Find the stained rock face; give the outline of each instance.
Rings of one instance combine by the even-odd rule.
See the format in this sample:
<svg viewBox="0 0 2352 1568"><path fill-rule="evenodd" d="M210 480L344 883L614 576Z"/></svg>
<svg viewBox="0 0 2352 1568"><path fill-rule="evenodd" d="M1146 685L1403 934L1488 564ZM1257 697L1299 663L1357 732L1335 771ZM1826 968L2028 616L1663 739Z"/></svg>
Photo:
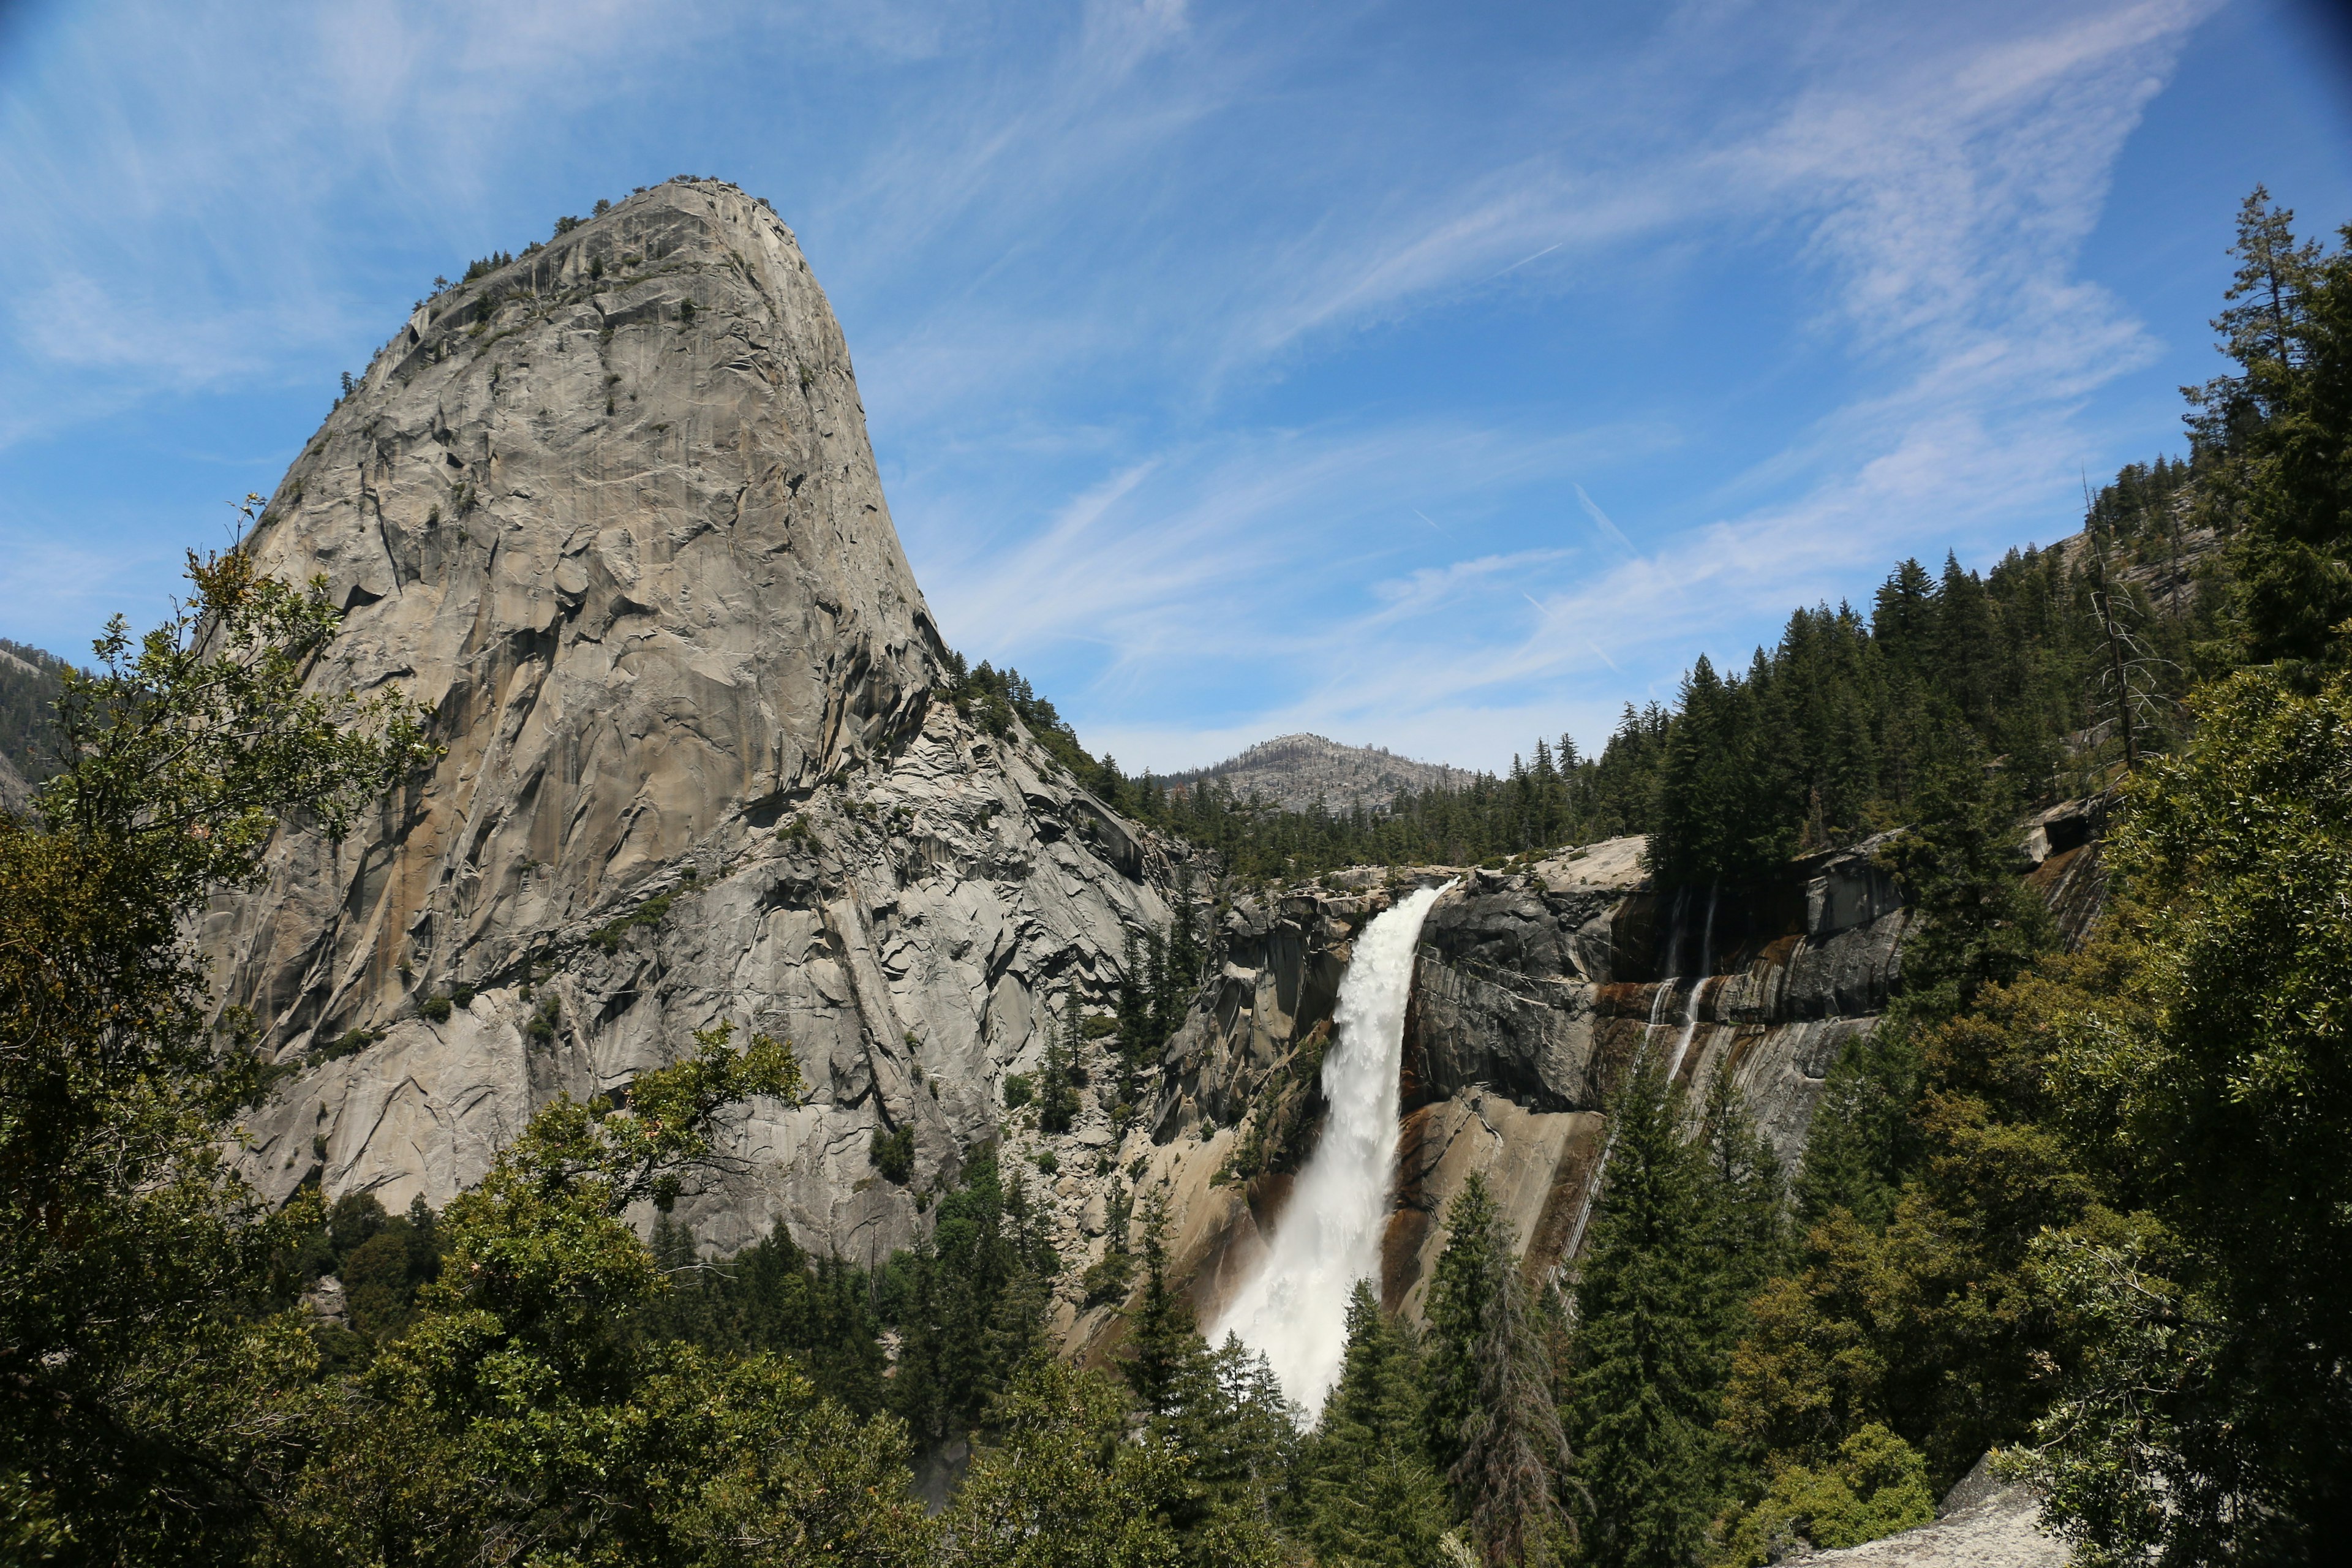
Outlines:
<svg viewBox="0 0 2352 1568"><path fill-rule="evenodd" d="M1424 923L1404 1045L1404 1121L1381 1285L1389 1306L1417 1315L1443 1239L1444 1210L1474 1172L1484 1177L1532 1272L1559 1265L1578 1243L1606 1136L1607 1099L1644 1040L1680 1053L1679 1079L1696 1093L1724 1062L1787 1164L1796 1163L1828 1069L1847 1040L1873 1027L1899 976L1899 947L1911 916L1865 847L1795 864L1784 884L1717 895L1654 893L1642 866L1643 839L1623 838L1570 851L1517 872L1414 870L1395 886L1454 879ZM1178 1194L1178 1252L1195 1272L1194 1299L1211 1311L1254 1262L1311 1146L1321 1107L1314 1072L1353 934L1391 899L1386 872L1356 873L1357 888L1306 888L1238 903L1225 923L1223 973L1173 1045L1157 1119L1157 1160Z"/></svg>
<svg viewBox="0 0 2352 1568"><path fill-rule="evenodd" d="M983 735L936 692L944 650L887 517L842 336L788 229L733 186L685 180L656 187L418 310L291 468L250 544L265 569L300 579L321 574L348 620L321 679L371 691L391 682L430 705L446 755L340 845L289 823L261 891L220 901L201 933L226 1003L252 1010L268 1047L305 1070L246 1131L265 1190L287 1193L315 1167L326 1191L446 1202L556 1093L613 1093L720 1022L791 1039L813 1091L805 1108L752 1105L740 1118L724 1178L680 1210L712 1246L740 1247L782 1217L804 1245L865 1258L912 1239L919 1192L951 1173L961 1150L997 1132L999 1079L1040 1054L1044 1021L1066 993L1106 994L1128 929L1166 921L1167 848L1088 798L1021 733ZM906 1187L881 1179L868 1157L874 1131L912 1128L918 1161Z"/></svg>

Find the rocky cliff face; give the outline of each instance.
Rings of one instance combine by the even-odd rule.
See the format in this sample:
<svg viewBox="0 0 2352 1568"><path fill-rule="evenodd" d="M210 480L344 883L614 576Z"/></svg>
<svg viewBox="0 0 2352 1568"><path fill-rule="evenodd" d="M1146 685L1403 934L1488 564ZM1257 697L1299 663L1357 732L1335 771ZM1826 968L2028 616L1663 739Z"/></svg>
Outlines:
<svg viewBox="0 0 2352 1568"><path fill-rule="evenodd" d="M315 1168L326 1190L446 1202L555 1093L612 1093L719 1022L791 1039L814 1091L808 1107L750 1106L732 1141L733 1173L682 1211L713 1246L740 1247L782 1217L804 1244L865 1259L913 1237L920 1193L998 1126L998 1081L1039 1054L1045 1015L1068 990L1106 991L1128 927L1165 921L1166 850L1090 800L1021 735L987 737L934 695L943 648L889 522L841 333L789 230L733 186L685 180L656 187L418 310L290 469L249 546L272 573L323 576L349 617L326 679L369 690L393 681L432 706L446 755L340 845L289 823L260 892L220 901L201 933L226 1003L253 1011L268 1046L301 1075L247 1131L265 1189L282 1195ZM868 1157L874 1131L912 1129L917 1160L905 1186L882 1179Z"/></svg>
<svg viewBox="0 0 2352 1568"><path fill-rule="evenodd" d="M685 180L657 187L418 310L289 471L249 545L268 571L325 580L349 619L322 681L402 689L431 704L446 753L341 844L289 822L258 891L219 901L200 933L226 1005L247 1009L292 1079L245 1129L251 1172L278 1198L314 1174L327 1191L446 1203L556 1094L614 1094L717 1024L790 1039L812 1089L806 1105L749 1104L730 1126L725 1168L678 1210L707 1246L731 1251L782 1221L805 1247L875 1261L920 1235L926 1202L976 1143L1000 1140L1033 1184L1066 1260L1055 1325L1071 1344L1101 1347L1117 1332L1116 1300L1084 1298L1081 1274L1111 1246L1123 1200L1155 1191L1170 1202L1178 1261L1211 1312L1256 1256L1321 1119L1318 1068L1355 935L1405 887L1453 880L1424 928L1406 1042L1405 1125L1382 1286L1391 1304L1417 1312L1445 1206L1473 1171L1485 1172L1537 1271L1573 1253L1603 1137L1605 1099L1641 1041L1668 1032L1694 1084L1726 1062L1792 1163L1831 1061L1885 1006L1909 916L1864 849L1797 865L1784 882L1708 899L1654 892L1633 838L1569 851L1509 872L1364 869L1219 910L1218 959L1139 1106L1118 1117L1100 1042L1073 1127L1049 1138L1002 1102L1003 1079L1033 1068L1066 999L1106 1012L1129 931L1165 924L1180 847L1128 824L1088 795L1019 729L992 736L943 699L942 647L888 521L841 335L787 228L732 186ZM2029 846L2036 886L2077 926L2099 898L2095 810L2049 813ZM872 1157L877 1131L911 1140L912 1168L896 1181Z"/></svg>
<svg viewBox="0 0 2352 1568"><path fill-rule="evenodd" d="M1321 1106L1314 1079L1352 937L1403 887L1454 879L1424 925L1405 1043L1405 1093L1396 1199L1384 1247L1383 1294L1391 1307L1417 1314L1442 1238L1443 1210L1474 1171L1481 1173L1513 1224L1531 1273L1556 1268L1576 1246L1606 1127L1605 1100L1645 1037L1683 1047L1679 1077L1696 1088L1726 1062L1786 1162L1795 1163L1828 1069L1846 1040L1874 1026L1899 974L1899 947L1910 918L1891 881L1870 864L1869 847L1797 864L1785 884L1720 896L1659 897L1642 870L1639 837L1577 848L1516 872L1360 872L1235 906L1225 923L1223 975L1171 1048L1150 1163L1176 1199L1179 1255L1193 1273L1195 1300L1211 1311L1255 1259L1312 1143Z"/></svg>

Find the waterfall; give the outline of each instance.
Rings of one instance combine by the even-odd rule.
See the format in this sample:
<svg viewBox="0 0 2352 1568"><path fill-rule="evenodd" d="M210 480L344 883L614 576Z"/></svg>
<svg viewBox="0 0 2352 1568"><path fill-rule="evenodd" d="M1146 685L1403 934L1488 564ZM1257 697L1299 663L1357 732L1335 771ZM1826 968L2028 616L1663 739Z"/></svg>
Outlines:
<svg viewBox="0 0 2352 1568"><path fill-rule="evenodd" d="M1711 884L1706 917L1702 928L1699 965L1687 1005L1685 1018L1667 1067L1667 1079L1670 1085L1678 1075L1685 1054L1694 1038L1700 1017L1702 998L1709 979L1712 961L1711 946L1712 924L1716 913L1718 887Z"/></svg>
<svg viewBox="0 0 2352 1568"><path fill-rule="evenodd" d="M1314 1412L1338 1376L1343 1358L1347 1300L1356 1279L1378 1277L1381 1234L1396 1159L1402 1036L1418 935L1429 910L1444 889L1422 889L1371 921L1358 939L1335 1005L1336 1042L1322 1062L1321 1085L1329 1108L1318 1145L1295 1186L1257 1271L1229 1306L1211 1337L1213 1343L1229 1331L1265 1355L1287 1394Z"/></svg>
<svg viewBox="0 0 2352 1568"><path fill-rule="evenodd" d="M1711 977L1711 939L1719 884L1711 886L1702 932L1698 972L1691 985L1683 1024L1666 1068L1669 1086L1678 1074L1699 1022L1703 994ZM1586 1182L1574 1225L1560 1260L1563 1266L1572 1263L1579 1253L1613 1143L1613 1122L1592 1173ZM1644 1028L1643 1047L1664 1023L1666 1007L1676 987L1671 975L1659 983ZM1679 958L1682 899L1678 893L1674 908L1665 965L1671 971Z"/></svg>

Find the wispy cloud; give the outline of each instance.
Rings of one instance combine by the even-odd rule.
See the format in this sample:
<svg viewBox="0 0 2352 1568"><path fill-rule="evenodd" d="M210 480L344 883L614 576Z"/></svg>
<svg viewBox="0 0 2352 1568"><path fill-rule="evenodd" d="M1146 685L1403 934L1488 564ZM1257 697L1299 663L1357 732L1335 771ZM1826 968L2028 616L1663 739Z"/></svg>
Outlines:
<svg viewBox="0 0 2352 1568"><path fill-rule="evenodd" d="M2081 455L2076 410L2156 349L2148 329L2079 265L2122 148L2213 0L1790 9L1709 2L1609 12L1591 48L1507 8L1424 19L1381 6L1266 7L1089 0L1075 12L898 3L663 5L642 0L271 5L182 13L111 0L42 25L37 80L0 102L0 458L128 406L329 382L389 330L423 279L594 198L681 169L737 178L773 197L802 237L848 330L899 528L948 634L974 655L1021 661L1095 737L1167 766L1283 728L1312 728L1485 763L1566 722L1594 742L1622 698L1664 693L1696 647L1738 656L1793 603L1851 591L1895 553L2001 538L2064 500ZM121 580L59 554L42 572Z"/></svg>

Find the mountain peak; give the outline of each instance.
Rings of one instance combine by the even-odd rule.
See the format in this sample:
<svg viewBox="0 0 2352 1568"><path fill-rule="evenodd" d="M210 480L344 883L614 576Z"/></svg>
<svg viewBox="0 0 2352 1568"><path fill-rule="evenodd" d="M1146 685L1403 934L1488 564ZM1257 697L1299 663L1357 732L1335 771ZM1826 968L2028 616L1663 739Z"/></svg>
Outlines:
<svg viewBox="0 0 2352 1568"><path fill-rule="evenodd" d="M376 357L286 475L247 545L264 570L299 581L322 574L347 618L331 676L362 691L394 682L433 707L448 755L352 844L288 851L277 896L243 905L248 926L225 937L233 993L291 1035L373 1025L414 989L408 977L510 967L548 928L619 897L749 803L781 796L886 749L918 726L944 651L887 511L843 335L791 232L768 208L724 182L678 179L648 188L424 303Z"/></svg>
<svg viewBox="0 0 2352 1568"><path fill-rule="evenodd" d="M1385 805L1404 791L1462 787L1475 775L1470 771L1398 756L1383 748L1346 745L1317 734L1297 732L1258 742L1220 763L1168 776L1168 783L1189 784L1217 780L1239 797L1255 795L1287 810L1307 810L1319 802L1334 811Z"/></svg>

